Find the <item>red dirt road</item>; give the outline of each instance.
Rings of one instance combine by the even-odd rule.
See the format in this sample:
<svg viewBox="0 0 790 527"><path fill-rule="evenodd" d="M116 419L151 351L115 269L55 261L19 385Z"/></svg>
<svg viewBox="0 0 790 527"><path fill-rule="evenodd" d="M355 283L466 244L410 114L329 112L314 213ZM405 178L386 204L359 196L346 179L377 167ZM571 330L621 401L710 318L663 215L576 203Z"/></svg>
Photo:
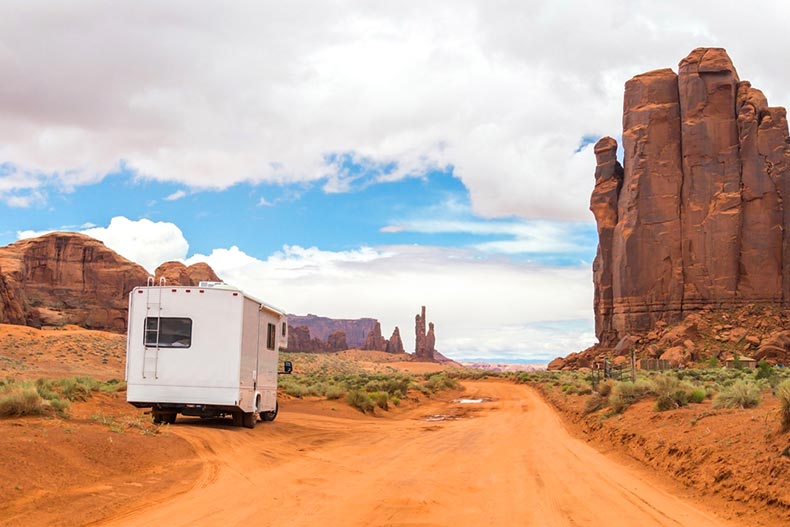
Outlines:
<svg viewBox="0 0 790 527"><path fill-rule="evenodd" d="M100 523L104 525L167 526L207 525L346 526L617 526L621 525L714 527L732 525L661 489L650 475L618 464L569 434L556 414L530 387L496 382L466 382L468 395L494 399L480 404L434 403L400 419L359 418L342 412L320 412L307 405L282 412L277 421L249 431L185 420L171 429L191 442L204 464L202 475L191 489L175 488L170 494L150 496L146 503ZM437 413L462 416L458 419L432 422L420 418Z"/></svg>

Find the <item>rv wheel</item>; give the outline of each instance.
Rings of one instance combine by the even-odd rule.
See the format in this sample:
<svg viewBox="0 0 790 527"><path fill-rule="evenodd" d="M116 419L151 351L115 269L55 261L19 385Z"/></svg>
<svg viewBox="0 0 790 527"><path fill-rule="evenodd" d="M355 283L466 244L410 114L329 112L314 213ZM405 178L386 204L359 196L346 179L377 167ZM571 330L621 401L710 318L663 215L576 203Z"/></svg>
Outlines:
<svg viewBox="0 0 790 527"><path fill-rule="evenodd" d="M277 416L278 412L278 404L276 401L275 408L275 409L271 411L261 412L260 416L262 421L269 422L274 421Z"/></svg>
<svg viewBox="0 0 790 527"><path fill-rule="evenodd" d="M178 413L174 412L166 415L166 422L169 424L173 424L176 422L176 418L177 414Z"/></svg>
<svg viewBox="0 0 790 527"><path fill-rule="evenodd" d="M152 411L152 415L153 423L156 424L162 424L166 423L166 416L164 413L154 410Z"/></svg>
<svg viewBox="0 0 790 527"><path fill-rule="evenodd" d="M254 428L257 420L257 416L255 412L245 412L243 415L243 426L250 429Z"/></svg>

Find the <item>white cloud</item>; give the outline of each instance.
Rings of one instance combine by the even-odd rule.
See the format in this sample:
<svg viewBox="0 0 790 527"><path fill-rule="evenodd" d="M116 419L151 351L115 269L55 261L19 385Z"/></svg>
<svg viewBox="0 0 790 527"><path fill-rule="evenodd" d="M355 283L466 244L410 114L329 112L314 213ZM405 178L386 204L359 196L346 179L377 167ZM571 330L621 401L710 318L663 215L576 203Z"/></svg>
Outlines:
<svg viewBox="0 0 790 527"><path fill-rule="evenodd" d="M178 190L163 198L167 201L173 201L178 200L186 196L188 194L183 190Z"/></svg>
<svg viewBox="0 0 790 527"><path fill-rule="evenodd" d="M577 351L592 344L592 279L589 267L550 267L485 257L475 251L415 246L393 246L338 252L289 245L265 260L254 259L236 247L214 250L210 255L195 255L187 260L188 264L204 260L225 280L289 312L299 314L314 313L337 318L377 317L382 323L382 331L388 337L395 325L399 325L407 351L414 348L414 316L423 304L427 306L429 320L436 323L437 348L452 357L508 357L517 355L544 359ZM561 321L582 326L552 331L536 329L535 324L542 321Z"/></svg>
<svg viewBox="0 0 790 527"><path fill-rule="evenodd" d="M186 258L189 246L181 231L175 224L167 222L154 222L145 218L135 221L122 216L118 216L111 219L110 224L106 227L92 227L78 231L99 240L122 256L143 266L150 274L163 262L173 260L182 260ZM43 235L54 230L38 231L28 231L17 232L17 239L23 239Z"/></svg>
<svg viewBox="0 0 790 527"><path fill-rule="evenodd" d="M756 0L747 9L735 2L704 3L609 0L604 2L476 1L310 3L308 9L300 2L235 2L229 5L190 2L78 3L64 11L57 2L26 2L19 0L0 5L0 77L15 80L0 84L0 163L10 163L28 176L30 188L46 184L66 189L94 182L123 163L146 177L181 183L192 188L224 188L238 181L295 182L326 178L325 190L335 192L347 190L356 176L329 159L344 152L373 166L395 165L393 170L377 173L377 180L390 180L450 165L470 190L475 212L489 216L516 215L532 218L590 219L587 204L593 181L593 157L590 147L576 153L581 137L619 134L623 82L635 74L660 67L672 67L694 47L708 45L727 46L742 75L764 90L773 105L790 104L790 69L776 67L776 51L790 48L790 34L785 27L790 4Z"/></svg>

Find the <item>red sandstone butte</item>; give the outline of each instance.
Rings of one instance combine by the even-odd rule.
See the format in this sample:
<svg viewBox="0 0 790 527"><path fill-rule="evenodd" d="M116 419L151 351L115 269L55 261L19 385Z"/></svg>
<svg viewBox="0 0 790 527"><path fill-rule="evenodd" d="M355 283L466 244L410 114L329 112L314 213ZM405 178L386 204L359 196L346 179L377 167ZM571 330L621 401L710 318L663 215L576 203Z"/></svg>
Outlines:
<svg viewBox="0 0 790 527"><path fill-rule="evenodd" d="M675 323L690 313L707 307L726 308L748 304L790 303L790 206L784 207L784 200L790 199L790 144L785 108L769 107L764 94L740 78L725 50L718 48L697 48L680 62L678 74L666 68L635 76L625 84L623 115L623 167L616 160L616 141L608 136L596 143L596 181L590 205L598 227L599 243L594 270L596 334L602 347L613 347L624 335L643 333L653 328L657 321Z"/></svg>

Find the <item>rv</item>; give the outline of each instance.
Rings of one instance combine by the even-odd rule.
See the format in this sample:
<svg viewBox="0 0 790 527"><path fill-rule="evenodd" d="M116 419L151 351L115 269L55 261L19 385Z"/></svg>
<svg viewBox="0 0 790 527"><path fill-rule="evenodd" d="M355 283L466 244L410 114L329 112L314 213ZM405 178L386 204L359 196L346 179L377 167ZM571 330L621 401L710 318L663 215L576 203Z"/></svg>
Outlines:
<svg viewBox="0 0 790 527"><path fill-rule="evenodd" d="M150 408L155 423L174 423L177 415L208 417L232 416L234 425L253 428L257 420L272 421L278 414L277 393L278 373L291 373L291 364L287 360L283 372L278 372L278 351L287 347L288 329L285 313L246 294L234 287L219 282L202 282L196 287L155 285L150 278L147 286L134 288L129 295L128 327L126 365L127 401L138 408Z"/></svg>

